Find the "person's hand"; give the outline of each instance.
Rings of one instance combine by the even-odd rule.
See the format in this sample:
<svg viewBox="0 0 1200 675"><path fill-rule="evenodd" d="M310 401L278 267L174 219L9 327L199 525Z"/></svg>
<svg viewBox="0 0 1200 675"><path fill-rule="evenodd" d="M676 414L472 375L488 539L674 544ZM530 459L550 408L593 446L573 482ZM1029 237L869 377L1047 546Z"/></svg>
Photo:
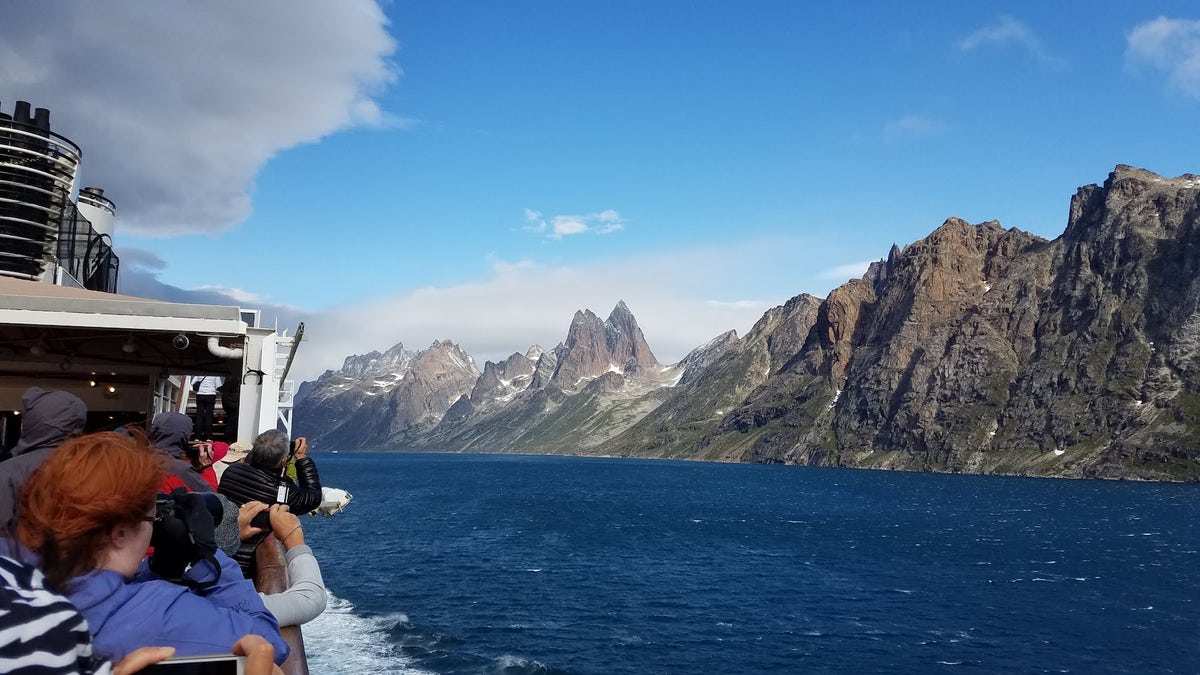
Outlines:
<svg viewBox="0 0 1200 675"><path fill-rule="evenodd" d="M142 647L128 654L113 665L112 675L131 675L140 671L144 668L172 657L176 651L174 647Z"/></svg>
<svg viewBox="0 0 1200 675"><path fill-rule="evenodd" d="M270 507L270 516L273 533L280 542L282 542L287 550L304 543L303 531L297 516L291 513L288 504L275 504Z"/></svg>
<svg viewBox="0 0 1200 675"><path fill-rule="evenodd" d="M239 538L244 541L258 534L266 531L266 528L258 527L251 525L251 520L259 513L268 509L268 505L264 503L256 501L248 501L239 508L238 515L238 524Z"/></svg>
<svg viewBox="0 0 1200 675"><path fill-rule="evenodd" d="M213 464L212 451L212 443L208 442L193 441L189 443L189 447L185 452L185 458L192 466L198 470L203 470Z"/></svg>
<svg viewBox="0 0 1200 675"><path fill-rule="evenodd" d="M296 449L294 455L296 459L299 459L307 457L307 442L305 437L299 437L295 439Z"/></svg>
<svg viewBox="0 0 1200 675"><path fill-rule="evenodd" d="M238 640L232 647L232 654L246 657L244 675L267 675L281 671L274 665L274 648L267 640L260 636L253 634L247 634Z"/></svg>

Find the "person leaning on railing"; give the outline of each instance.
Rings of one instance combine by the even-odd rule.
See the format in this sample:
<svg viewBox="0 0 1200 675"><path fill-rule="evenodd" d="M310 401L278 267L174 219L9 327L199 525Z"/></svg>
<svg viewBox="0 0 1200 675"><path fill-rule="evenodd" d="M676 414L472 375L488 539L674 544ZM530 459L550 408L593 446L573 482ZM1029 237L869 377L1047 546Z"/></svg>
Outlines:
<svg viewBox="0 0 1200 675"><path fill-rule="evenodd" d="M219 492L239 506L252 501L270 504L287 504L292 514L305 514L317 508L322 503L322 489L315 463L308 457L306 439L298 437L294 445L289 444L286 433L273 429L260 433L243 462L231 465L224 471L219 482ZM267 534L263 532L244 540L235 557L246 577L253 578L255 569L254 550ZM286 474L288 463L294 456L297 481L292 481Z"/></svg>
<svg viewBox="0 0 1200 675"><path fill-rule="evenodd" d="M309 546L305 544L304 533L298 518L290 512L287 505L278 504L269 506L261 502L254 501L243 504L238 513L239 530L243 541L264 532L263 528L254 526L251 522L259 513L269 512L270 531L284 545L289 585L283 593L260 594L267 608L275 616L281 627L304 624L320 615L327 606L327 595L318 563Z"/></svg>

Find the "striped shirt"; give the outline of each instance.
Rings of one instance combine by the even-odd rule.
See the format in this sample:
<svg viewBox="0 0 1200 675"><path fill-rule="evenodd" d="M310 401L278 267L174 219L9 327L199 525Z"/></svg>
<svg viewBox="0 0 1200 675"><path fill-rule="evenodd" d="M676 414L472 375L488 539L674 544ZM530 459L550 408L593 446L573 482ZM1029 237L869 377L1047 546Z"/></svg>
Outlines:
<svg viewBox="0 0 1200 675"><path fill-rule="evenodd" d="M86 621L74 606L63 596L45 588L43 575L37 568L0 555L0 672L16 675L111 675L111 664L92 655L91 637Z"/></svg>

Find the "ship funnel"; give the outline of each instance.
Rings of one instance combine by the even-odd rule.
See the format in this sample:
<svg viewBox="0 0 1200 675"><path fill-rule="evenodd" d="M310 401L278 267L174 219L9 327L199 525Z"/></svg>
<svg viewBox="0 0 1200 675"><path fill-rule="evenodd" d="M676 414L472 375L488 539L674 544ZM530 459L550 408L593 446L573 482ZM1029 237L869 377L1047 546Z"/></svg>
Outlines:
<svg viewBox="0 0 1200 675"><path fill-rule="evenodd" d="M0 274L38 280L47 267L47 262L55 259L60 227L69 211L74 218L71 194L81 158L80 149L68 139L50 132L50 111L42 107L33 112L29 101L17 101L11 117L0 115L0 201L0 231L5 235L0 240Z"/></svg>

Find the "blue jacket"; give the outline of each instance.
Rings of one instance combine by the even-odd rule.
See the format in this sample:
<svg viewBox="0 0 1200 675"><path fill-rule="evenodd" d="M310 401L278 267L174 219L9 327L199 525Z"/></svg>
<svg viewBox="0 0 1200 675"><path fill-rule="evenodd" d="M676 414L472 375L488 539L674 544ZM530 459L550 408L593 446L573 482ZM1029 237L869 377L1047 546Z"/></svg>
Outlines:
<svg viewBox="0 0 1200 675"><path fill-rule="evenodd" d="M68 582L68 597L84 616L92 632L94 651L98 656L116 661L139 647L150 646L174 646L177 656L226 653L239 638L250 633L261 635L275 647L275 663L283 663L290 650L281 637L276 619L266 608L250 581L244 579L237 564L219 550L215 555L222 568L218 584L200 593L160 579L150 572L145 561L133 581L127 581L117 572L99 569ZM215 575L211 564L202 561L185 574L197 583L211 580Z"/></svg>

